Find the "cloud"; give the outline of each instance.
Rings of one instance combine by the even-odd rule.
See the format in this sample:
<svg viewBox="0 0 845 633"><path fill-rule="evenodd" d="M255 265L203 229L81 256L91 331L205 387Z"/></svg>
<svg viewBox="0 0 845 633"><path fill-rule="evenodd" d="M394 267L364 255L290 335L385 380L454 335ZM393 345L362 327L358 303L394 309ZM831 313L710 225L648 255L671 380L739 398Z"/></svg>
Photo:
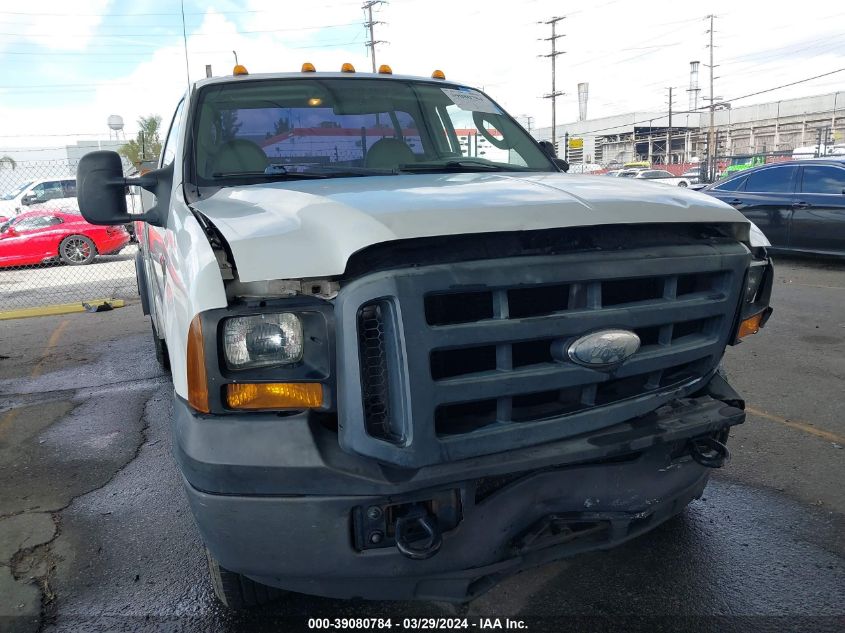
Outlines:
<svg viewBox="0 0 845 633"><path fill-rule="evenodd" d="M378 63L390 63L395 73L428 76L437 67L449 77L484 89L513 115L531 115L535 129L550 125L550 102L541 96L550 90L550 61L538 56L548 52L549 27L538 23L560 12L560 2L541 0L506 3L498 1L396 0L377 8L376 38L390 42L376 46ZM558 57L557 88L567 94L558 101L558 123L577 119L577 83L590 83L589 118L636 111L667 109L667 86L674 86L675 110L686 108L690 60L707 61L705 7L661 0L644 5L626 0L598 0L573 8L560 26L562 56ZM209 9L188 36L190 78L204 77L205 64L211 64L216 75L231 73L233 48L251 72L297 71L303 61L311 61L320 70L335 70L349 60L362 72L369 68L360 0L317 0L304 4L271 0L244 0L242 13L231 13L232 3L225 3L225 14ZM706 9L716 12L716 96L731 98L844 66L845 56L838 26L845 13L836 2L805 0L801 12L761 11L733 0L715 0ZM182 39L172 36L172 44L159 48L120 77L94 89L80 106L67 105L59 89L46 99L40 95L24 108L0 105L1 134L16 133L108 132L104 123L109 114L123 115L128 136L133 135L137 116L160 113L167 122L187 84ZM845 88L845 73L737 103L741 105ZM85 14L103 12L106 1L79 0L76 4L82 31L91 34ZM81 61L68 75L96 83ZM49 3L58 13L70 11L53 2L38 5L43 14ZM701 67L702 96L707 94L707 68ZM20 144L46 143L43 138Z"/></svg>
<svg viewBox="0 0 845 633"><path fill-rule="evenodd" d="M111 0L75 0L71 4L64 0L40 0L35 2L14 5L22 14L25 10L26 15L14 14L9 15L10 20L5 27L11 29L16 35L5 38L6 47L21 41L28 42L53 50L84 50L103 19Z"/></svg>

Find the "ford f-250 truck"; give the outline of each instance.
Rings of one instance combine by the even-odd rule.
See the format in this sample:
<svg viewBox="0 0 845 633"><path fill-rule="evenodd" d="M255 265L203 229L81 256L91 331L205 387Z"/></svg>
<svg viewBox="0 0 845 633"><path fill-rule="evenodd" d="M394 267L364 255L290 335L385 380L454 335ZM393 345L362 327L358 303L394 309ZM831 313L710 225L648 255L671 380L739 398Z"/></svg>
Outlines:
<svg viewBox="0 0 845 633"><path fill-rule="evenodd" d="M173 449L208 557L215 593L230 608L262 604L284 590L337 597L466 601L520 570L569 555L619 545L677 514L704 490L710 468L723 465L730 427L744 421L743 402L718 369L725 347L758 330L768 317L773 272L763 235L733 208L702 194L631 181L562 174L553 157L484 93L434 74L430 79L381 73L317 73L307 64L301 73L250 75L245 72L195 82L175 110L157 171L125 179L116 153L94 151L79 162L80 208L91 223L139 221L138 288L160 358L173 377ZM151 197L142 216L125 213L125 186L140 185ZM481 135L496 151L480 157L456 131Z"/></svg>

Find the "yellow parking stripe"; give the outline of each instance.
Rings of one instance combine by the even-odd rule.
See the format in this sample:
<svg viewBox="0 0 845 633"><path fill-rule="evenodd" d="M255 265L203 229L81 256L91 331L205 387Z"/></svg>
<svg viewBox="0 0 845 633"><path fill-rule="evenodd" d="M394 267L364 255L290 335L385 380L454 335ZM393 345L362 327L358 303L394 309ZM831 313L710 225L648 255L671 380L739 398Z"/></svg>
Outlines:
<svg viewBox="0 0 845 633"><path fill-rule="evenodd" d="M124 307L125 303L124 300L114 299L93 299L72 303L51 305L40 307L6 311L0 312L0 320L4 320L63 314L81 312L85 311L83 303L90 305L99 305L105 302L109 303L114 308Z"/></svg>
<svg viewBox="0 0 845 633"><path fill-rule="evenodd" d="M845 446L845 437L839 435L831 432L819 429L808 423L800 421L791 420L750 407L746 407L745 411L757 416L815 436L825 440Z"/></svg>

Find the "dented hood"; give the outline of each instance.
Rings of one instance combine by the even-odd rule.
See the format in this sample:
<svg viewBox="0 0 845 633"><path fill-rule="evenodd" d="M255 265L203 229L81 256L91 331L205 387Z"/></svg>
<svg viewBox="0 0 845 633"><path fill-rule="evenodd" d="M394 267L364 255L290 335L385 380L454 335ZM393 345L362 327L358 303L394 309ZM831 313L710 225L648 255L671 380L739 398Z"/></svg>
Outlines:
<svg viewBox="0 0 845 633"><path fill-rule="evenodd" d="M294 181L223 188L207 198L191 204L217 227L230 245L240 281L326 277L342 274L351 254L373 244L401 239L472 233L514 231L592 225L687 222L733 223L738 239L748 239L748 222L740 213L712 197L663 184L590 176L577 176L561 174L463 173L459 174L421 174Z"/></svg>

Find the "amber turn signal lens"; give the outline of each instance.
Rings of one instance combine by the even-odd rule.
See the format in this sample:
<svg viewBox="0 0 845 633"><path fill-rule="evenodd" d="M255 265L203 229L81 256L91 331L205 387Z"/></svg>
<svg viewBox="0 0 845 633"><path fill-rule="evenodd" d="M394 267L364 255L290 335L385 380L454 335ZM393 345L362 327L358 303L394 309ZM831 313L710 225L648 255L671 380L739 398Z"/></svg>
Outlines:
<svg viewBox="0 0 845 633"><path fill-rule="evenodd" d="M205 413L209 412L208 382L204 354L204 345L201 320L200 315L196 315L192 321L189 329L187 347L187 360L188 398L189 404L198 411Z"/></svg>
<svg viewBox="0 0 845 633"><path fill-rule="evenodd" d="M763 314L761 313L748 318L741 322L738 334L738 338L742 338L749 335L757 333L760 330Z"/></svg>
<svg viewBox="0 0 845 633"><path fill-rule="evenodd" d="M323 405L323 386L319 383L244 383L226 385L226 396L227 406L234 409L263 410L318 408Z"/></svg>

